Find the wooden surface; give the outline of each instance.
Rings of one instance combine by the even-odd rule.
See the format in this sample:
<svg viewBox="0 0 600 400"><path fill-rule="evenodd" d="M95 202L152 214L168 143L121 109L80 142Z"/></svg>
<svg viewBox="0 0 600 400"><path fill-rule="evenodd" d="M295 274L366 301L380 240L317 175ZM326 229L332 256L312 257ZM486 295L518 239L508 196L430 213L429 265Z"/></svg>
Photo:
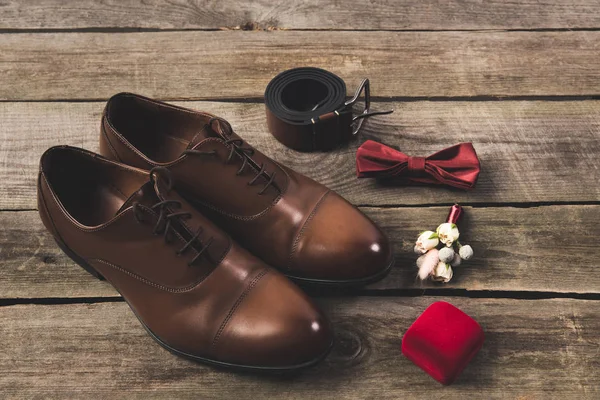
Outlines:
<svg viewBox="0 0 600 400"><path fill-rule="evenodd" d="M0 46L0 74L4 77L0 92L0 100L104 99L118 91L144 91L148 96L175 99L261 98L268 81L284 69L309 65L324 68L341 75L353 89L363 77L371 77L373 96L395 97L550 96L594 96L600 94L600 31L558 32L423 32L287 31L265 32L223 31L195 31L189 32L96 33L89 32L4 34Z"/></svg>
<svg viewBox="0 0 600 400"><path fill-rule="evenodd" d="M416 269L412 252L416 233L427 227L435 227L447 212L447 207L373 208L361 208L387 232L395 248L396 264L387 278L368 287L368 293L392 290L431 289L446 290L457 289L475 291L513 291L600 294L600 261L597 248L597 238L587 233L597 230L600 206L596 205L579 206L553 206L526 208L499 207L465 208L468 214L464 222L470 228L463 233L465 243L470 243L476 250L477 258L456 269L455 277L449 284L441 286L435 283L417 283L415 279ZM56 245L41 223L37 211L0 212L0 225L6 228L0 232L2 247L0 255L4 257L0 279L0 299L22 298L113 297L118 295L112 287L91 277L83 269L75 267L73 263ZM567 237L558 226L569 226Z"/></svg>
<svg viewBox="0 0 600 400"><path fill-rule="evenodd" d="M378 109L396 109L393 114L368 120L357 140L333 153L299 153L288 149L272 138L266 128L264 104L229 102L177 102L183 106L208 111L228 118L242 137L275 159L329 186L355 204L369 206L416 205L460 202L464 204L595 201L600 198L600 171L596 157L600 152L600 100L583 101L385 102L373 104ZM97 150L99 122L103 106L102 102L1 102L0 146L4 159L2 166L5 176L0 182L0 192L9 194L0 198L0 209L34 209L36 205L34 181L38 170L39 157L51 145L66 144ZM354 163L356 149L366 139L380 140L409 154L426 156L452 144L468 141L473 142L483 165L476 190L467 192L437 187L419 187L407 188L379 185L371 179L356 179Z"/></svg>
<svg viewBox="0 0 600 400"><path fill-rule="evenodd" d="M127 29L168 30L244 29L249 30L290 29L407 30L473 30L496 29L574 29L595 28L600 26L600 5L595 0L572 0L567 3L563 0L508 2L504 0L432 0L378 1L352 0L343 2L334 0L291 0L283 2L264 0L245 2L233 0L222 0L211 2L196 0L172 0L168 1L152 0L111 0L107 1L83 0L68 2L61 0L39 0L35 1L3 0L0 18L0 28L8 31L79 29L107 30L116 28Z"/></svg>
<svg viewBox="0 0 600 400"><path fill-rule="evenodd" d="M0 392L3 399L58 398L178 398L465 399L600 399L600 146L600 4L595 0L510 2L495 0L261 1L138 0L30 1L0 1L0 336ZM96 150L100 114L107 98L118 91L132 91L218 114L230 120L240 135L277 160L333 188L363 210L387 232L394 245L397 264L386 279L359 290L310 292L332 318L338 340L332 354L320 365L296 377L268 377L222 372L172 356L151 340L112 286L92 278L61 252L44 229L36 212L35 179L39 157L50 145L68 144ZM395 108L395 114L370 118L357 140L331 153L297 153L282 146L267 133L261 96L268 81L283 69L304 65L324 67L341 75L351 91L362 77L370 77L375 109ZM477 188L467 192L438 187L392 187L354 178L354 153L365 139L378 140L410 154L425 156L458 142L472 141L483 164ZM401 335L427 306L438 300L450 301L475 318L486 332L485 346L453 386L443 388L400 354ZM419 231L437 226L455 201L467 206L461 232L476 250L476 260L455 270L455 277L448 285L416 282L412 244Z"/></svg>
<svg viewBox="0 0 600 400"><path fill-rule="evenodd" d="M600 309L591 301L566 299L544 300L422 298L392 298L354 297L321 300L320 304L330 316L337 329L337 345L327 359L317 367L297 376L272 377L238 374L214 370L174 356L153 342L123 302L61 305L18 305L0 308L2 342L11 352L0 352L0 388L4 397L119 398L224 398L249 399L281 397L292 398L365 398L388 399L426 398L463 399L467 397L493 399L562 399L566 398L597 399L600 395L600 374L595 373L600 367L599 349ZM486 344L454 385L444 388L400 354L401 337L409 325L430 303L437 300L450 301L478 320L486 333ZM579 397L572 397L575 389Z"/></svg>

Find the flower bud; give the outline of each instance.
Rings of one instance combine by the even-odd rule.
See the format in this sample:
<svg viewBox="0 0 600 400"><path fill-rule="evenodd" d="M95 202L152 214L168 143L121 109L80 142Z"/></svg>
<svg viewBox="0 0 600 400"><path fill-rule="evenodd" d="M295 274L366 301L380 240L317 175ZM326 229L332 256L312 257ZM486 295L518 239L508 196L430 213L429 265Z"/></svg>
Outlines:
<svg viewBox="0 0 600 400"><path fill-rule="evenodd" d="M446 247L439 250L439 260L446 263L451 263L454 258L455 253L453 249L448 247Z"/></svg>
<svg viewBox="0 0 600 400"><path fill-rule="evenodd" d="M461 262L462 260L459 254L458 253L454 253L454 257L452 261L450 263L452 267L457 267L461 265Z"/></svg>
<svg viewBox="0 0 600 400"><path fill-rule="evenodd" d="M459 238L459 231L456 224L450 223L443 223L438 227L436 231L438 235L439 240L443 243L448 247L452 246L453 242Z"/></svg>
<svg viewBox="0 0 600 400"><path fill-rule="evenodd" d="M445 263L440 261L434 269L432 279L436 281L447 283L451 280L453 276L453 272L451 266Z"/></svg>
<svg viewBox="0 0 600 400"><path fill-rule="evenodd" d="M474 253L472 247L469 245L464 245L459 249L459 253L460 257L464 260L468 260L471 259Z"/></svg>
<svg viewBox="0 0 600 400"><path fill-rule="evenodd" d="M415 252L419 254L424 254L429 250L435 248L439 244L439 240L437 234L431 231L424 231L419 237L416 242L415 247Z"/></svg>

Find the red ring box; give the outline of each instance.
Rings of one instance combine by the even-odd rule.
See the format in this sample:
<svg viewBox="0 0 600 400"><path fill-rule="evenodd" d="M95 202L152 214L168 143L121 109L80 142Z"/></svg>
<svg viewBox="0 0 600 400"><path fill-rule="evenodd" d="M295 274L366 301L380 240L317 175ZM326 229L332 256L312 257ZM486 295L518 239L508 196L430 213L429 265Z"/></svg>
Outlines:
<svg viewBox="0 0 600 400"><path fill-rule="evenodd" d="M476 321L459 309L446 302L440 301L432 304L422 313L406 332L402 341L402 353L409 359L436 380L445 385L451 384L458 376L483 345L484 339L484 332Z"/></svg>

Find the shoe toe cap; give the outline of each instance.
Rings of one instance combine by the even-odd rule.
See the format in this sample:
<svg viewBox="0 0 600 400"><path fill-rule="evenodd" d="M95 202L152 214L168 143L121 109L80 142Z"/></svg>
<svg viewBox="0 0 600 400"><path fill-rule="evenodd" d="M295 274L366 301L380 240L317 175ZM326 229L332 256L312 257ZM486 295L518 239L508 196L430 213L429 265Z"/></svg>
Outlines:
<svg viewBox="0 0 600 400"><path fill-rule="evenodd" d="M260 368L291 369L316 362L326 354L332 345L333 337L329 322L310 300L292 283L280 274L271 270L239 303L228 320L217 335L213 344L213 350L218 358L229 363Z"/></svg>
<svg viewBox="0 0 600 400"><path fill-rule="evenodd" d="M366 279L381 274L390 267L393 258L390 244L388 238L372 221L356 208L331 191L307 221L299 234L292 253L290 274L309 279L315 279L337 281L348 281Z"/></svg>

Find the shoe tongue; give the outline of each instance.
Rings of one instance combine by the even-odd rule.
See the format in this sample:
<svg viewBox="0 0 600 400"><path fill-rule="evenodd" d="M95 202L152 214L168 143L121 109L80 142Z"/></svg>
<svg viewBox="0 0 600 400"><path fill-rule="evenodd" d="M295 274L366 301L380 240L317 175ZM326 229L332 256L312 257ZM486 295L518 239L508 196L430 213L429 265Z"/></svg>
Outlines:
<svg viewBox="0 0 600 400"><path fill-rule="evenodd" d="M130 196L116 213L118 215L134 203L138 203L146 206L150 208L152 206L160 201L157 192L153 183L149 181L145 184L138 190Z"/></svg>

